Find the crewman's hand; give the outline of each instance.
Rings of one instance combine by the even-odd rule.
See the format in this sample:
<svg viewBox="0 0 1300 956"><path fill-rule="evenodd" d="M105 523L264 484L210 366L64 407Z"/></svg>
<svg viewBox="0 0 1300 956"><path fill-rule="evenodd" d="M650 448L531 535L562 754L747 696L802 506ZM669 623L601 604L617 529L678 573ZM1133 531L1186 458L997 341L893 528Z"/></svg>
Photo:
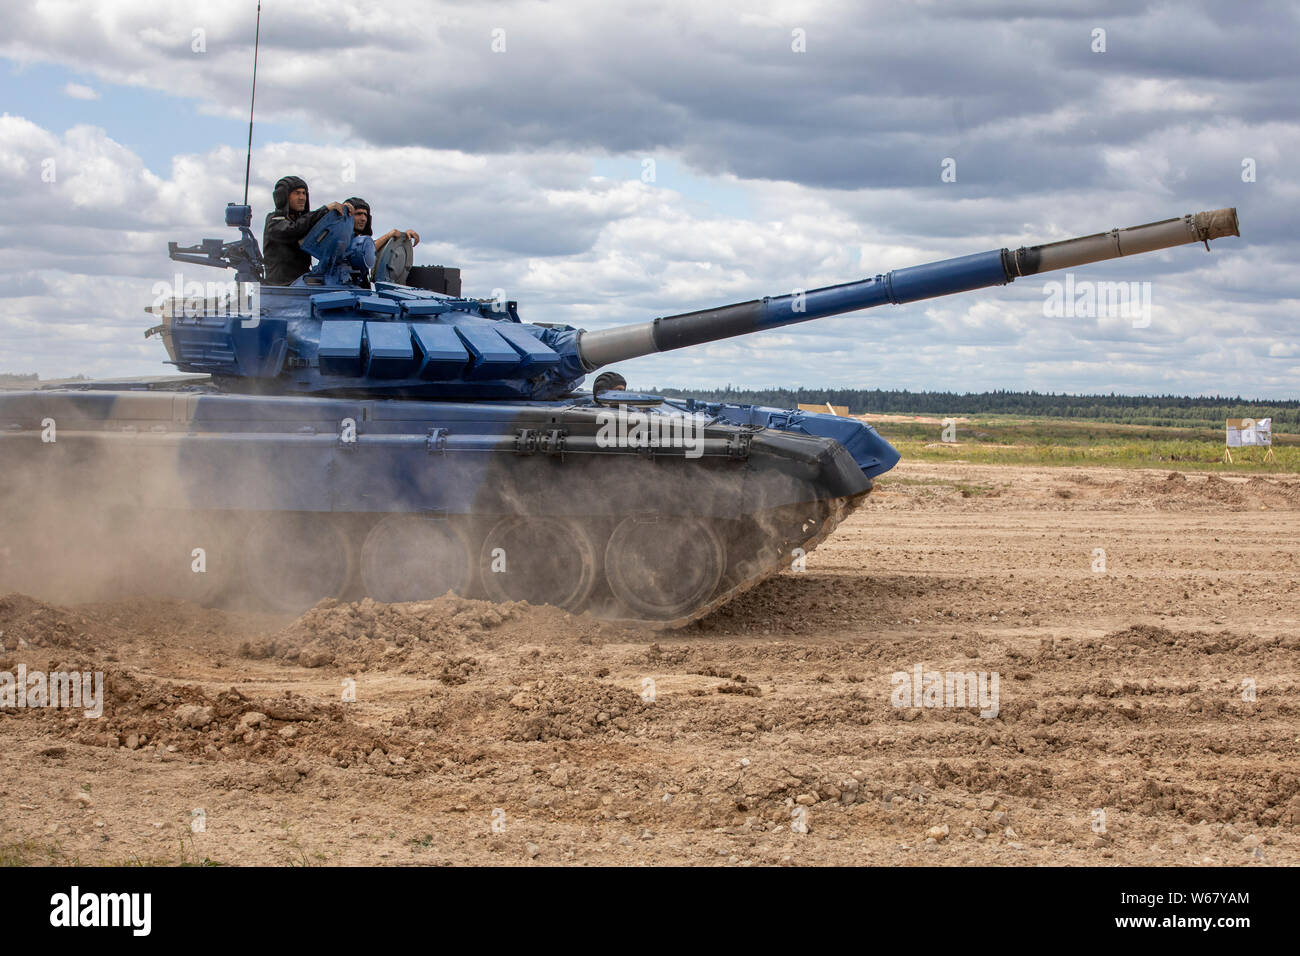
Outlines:
<svg viewBox="0 0 1300 956"><path fill-rule="evenodd" d="M420 238L418 234L413 230L407 230L405 234L411 241L413 246L418 245Z"/></svg>

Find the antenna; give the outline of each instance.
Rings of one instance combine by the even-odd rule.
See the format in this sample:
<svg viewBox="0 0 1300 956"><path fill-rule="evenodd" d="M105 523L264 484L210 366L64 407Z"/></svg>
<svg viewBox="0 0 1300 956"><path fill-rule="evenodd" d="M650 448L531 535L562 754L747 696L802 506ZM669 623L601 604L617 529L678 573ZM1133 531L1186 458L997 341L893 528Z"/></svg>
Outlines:
<svg viewBox="0 0 1300 956"><path fill-rule="evenodd" d="M261 0L259 0L257 10L257 17L255 35L255 50L253 70L252 92L250 98L250 113L244 195L244 205L248 205L248 193L251 162L251 147L253 127L253 118L255 99L258 48L260 39L260 22Z"/></svg>

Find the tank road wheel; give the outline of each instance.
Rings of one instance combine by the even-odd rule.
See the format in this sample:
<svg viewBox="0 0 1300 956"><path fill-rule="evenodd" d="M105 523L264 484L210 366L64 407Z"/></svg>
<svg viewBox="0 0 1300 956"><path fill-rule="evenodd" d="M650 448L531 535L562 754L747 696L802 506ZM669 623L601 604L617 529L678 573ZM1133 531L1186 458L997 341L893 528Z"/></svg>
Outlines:
<svg viewBox="0 0 1300 956"><path fill-rule="evenodd" d="M550 517L513 516L504 518L495 525L484 540L480 555L480 568L484 589L492 600L500 602L523 600L535 604L549 604L569 610L578 610L587 602L596 583L600 555L587 529L575 521Z"/></svg>
<svg viewBox="0 0 1300 956"><path fill-rule="evenodd" d="M377 601L396 602L428 600L442 596L449 591L462 595L468 590L473 563L473 555L469 542L457 527L445 519L429 518L412 514L391 514L375 525L366 537L361 550L361 574L366 593Z"/></svg>
<svg viewBox="0 0 1300 956"><path fill-rule="evenodd" d="M325 514L278 515L257 515L244 541L243 558L245 580L251 591L259 600L275 610L293 612L303 611L323 598L340 596L347 585L352 572L352 559L347 534Z"/></svg>
<svg viewBox="0 0 1300 956"><path fill-rule="evenodd" d="M653 620L671 620L689 612L707 600L717 588L726 565L726 549L715 529L708 522L695 518L627 517L618 525L610 539L605 552L606 578L616 599L635 617Z"/></svg>

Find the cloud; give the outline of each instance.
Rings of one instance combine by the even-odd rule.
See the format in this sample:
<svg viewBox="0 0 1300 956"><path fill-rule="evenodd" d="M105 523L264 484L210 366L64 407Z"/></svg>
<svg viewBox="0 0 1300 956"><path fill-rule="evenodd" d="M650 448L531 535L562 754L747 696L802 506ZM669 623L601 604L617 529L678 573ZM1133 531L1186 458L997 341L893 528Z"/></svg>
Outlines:
<svg viewBox="0 0 1300 956"><path fill-rule="evenodd" d="M1263 4L1227 22L1213 2L1106 6L973 4L954 12L946 6L848 3L673 4L629 11L595 0L387 10L299 0L290 19L268 8L263 18L259 105L264 116L325 127L378 146L453 146L477 154L507 150L678 154L700 171L841 188L937 186L940 159L956 157L965 189L981 192L1038 191L1097 182L1108 168L1091 143L1122 150L1152 130L1229 115L1295 121L1300 114L1294 95L1295 5ZM11 58L76 64L108 81L170 89L224 115L243 116L251 57L251 11L231 4L84 2L21 9L0 51ZM1107 51L1093 53L1092 30L1107 29ZM806 34L806 52L795 52L792 31ZM195 31L203 31L203 51L195 52Z"/></svg>
<svg viewBox="0 0 1300 956"><path fill-rule="evenodd" d="M85 85L72 82L68 82L63 89L64 95L74 99L83 100L96 100L100 99L100 95L97 91L90 87Z"/></svg>

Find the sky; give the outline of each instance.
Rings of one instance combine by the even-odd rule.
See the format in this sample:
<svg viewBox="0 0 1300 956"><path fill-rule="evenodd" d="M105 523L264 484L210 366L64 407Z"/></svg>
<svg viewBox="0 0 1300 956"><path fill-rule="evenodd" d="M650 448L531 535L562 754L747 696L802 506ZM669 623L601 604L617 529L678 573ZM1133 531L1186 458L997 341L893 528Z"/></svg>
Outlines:
<svg viewBox="0 0 1300 956"><path fill-rule="evenodd" d="M952 256L1068 238L1225 206L1238 207L1242 236L1074 269L1074 283L1131 282L1143 316L1049 309L1052 274L962 295L870 310L622 363L632 387L778 386L1146 393L1300 399L1300 229L1300 4L1284 3L974 0L970 2L452 3L264 0L249 201L260 224L275 180L291 172L308 180L314 205L359 194L372 204L377 232L406 227L421 233L416 263L460 266L466 294L518 299L522 319L594 329L846 281ZM227 281L234 273L170 262L166 242L236 237L223 224L223 205L243 198L256 2L38 0L8 8L0 61L0 371L99 377L166 374L165 352L145 311L160 280Z"/></svg>

